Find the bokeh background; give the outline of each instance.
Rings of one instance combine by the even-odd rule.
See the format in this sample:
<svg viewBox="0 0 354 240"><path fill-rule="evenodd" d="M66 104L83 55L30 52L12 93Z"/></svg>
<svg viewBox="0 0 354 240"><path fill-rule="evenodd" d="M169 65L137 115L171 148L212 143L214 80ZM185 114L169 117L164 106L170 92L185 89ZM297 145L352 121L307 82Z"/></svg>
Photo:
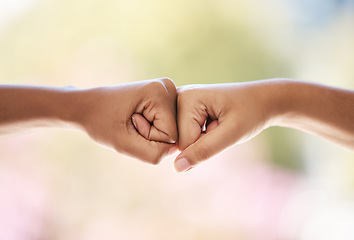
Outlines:
<svg viewBox="0 0 354 240"><path fill-rule="evenodd" d="M173 156L166 159L158 166L152 166L102 148L80 132L58 129L46 129L24 135L0 139L0 240L96 240L100 239L149 240L163 239L206 240L212 239L253 240L303 240L354 239L354 153L317 138L294 130L272 127L245 144L234 146L187 173L178 174L173 171ZM0 0L0 83L58 86L70 85L82 88L123 83L166 76L172 78L178 86L193 83L239 82L278 77L295 78L350 89L354 89L354 2L350 0L193 0Z"/></svg>

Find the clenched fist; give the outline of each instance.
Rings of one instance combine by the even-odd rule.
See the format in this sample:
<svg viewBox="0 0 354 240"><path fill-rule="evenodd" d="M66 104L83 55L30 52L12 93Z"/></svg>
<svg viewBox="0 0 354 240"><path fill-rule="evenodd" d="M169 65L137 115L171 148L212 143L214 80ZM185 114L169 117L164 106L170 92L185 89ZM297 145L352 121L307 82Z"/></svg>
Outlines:
<svg viewBox="0 0 354 240"><path fill-rule="evenodd" d="M157 80L144 81L108 87L103 87L86 90L81 93L81 97L84 101L83 108L84 110L78 121L86 132L97 142L114 149L119 152L129 155L150 163L156 164L174 147L178 137L176 122L176 89L174 83L168 78L155 79Z"/></svg>

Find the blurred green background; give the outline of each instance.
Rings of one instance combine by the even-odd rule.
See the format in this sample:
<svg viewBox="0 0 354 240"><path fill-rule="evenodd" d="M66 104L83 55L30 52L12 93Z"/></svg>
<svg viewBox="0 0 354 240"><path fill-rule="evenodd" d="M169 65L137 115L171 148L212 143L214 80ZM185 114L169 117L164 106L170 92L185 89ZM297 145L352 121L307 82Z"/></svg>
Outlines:
<svg viewBox="0 0 354 240"><path fill-rule="evenodd" d="M247 143L233 147L187 174L176 174L172 169L173 157L166 159L156 168L99 147L83 134L65 130L47 129L29 134L0 140L0 239L234 239L354 239L354 154L315 137L291 129L271 128ZM172 78L177 86L198 83L240 82L279 77L300 79L350 89L354 88L354 71L352 66L354 58L354 1L316 0L308 1L210 0L180 1L104 0L18 0L10 1L0 0L0 83L60 86L70 85L82 88L123 83L166 76Z"/></svg>

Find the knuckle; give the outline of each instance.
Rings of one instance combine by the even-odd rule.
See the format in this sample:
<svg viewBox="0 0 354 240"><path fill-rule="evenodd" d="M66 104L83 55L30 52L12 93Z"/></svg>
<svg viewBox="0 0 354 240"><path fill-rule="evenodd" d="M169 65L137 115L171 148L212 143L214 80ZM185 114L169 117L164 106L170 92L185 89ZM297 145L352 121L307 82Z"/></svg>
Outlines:
<svg viewBox="0 0 354 240"><path fill-rule="evenodd" d="M167 91L168 95L171 95L175 100L177 93L176 87L172 79L165 77L163 78L160 79L160 80Z"/></svg>
<svg viewBox="0 0 354 240"><path fill-rule="evenodd" d="M186 101L190 101L194 99L198 96L199 92L199 90L197 89L183 89L183 88L178 90L178 101L184 102Z"/></svg>
<svg viewBox="0 0 354 240"><path fill-rule="evenodd" d="M147 92L153 97L158 97L160 99L167 99L168 97L168 91L167 89L162 82L158 81L151 81L146 87Z"/></svg>
<svg viewBox="0 0 354 240"><path fill-rule="evenodd" d="M168 85L173 84L174 86L174 83L172 79L168 77L163 77L159 79L161 80L161 81L166 84L170 84Z"/></svg>
<svg viewBox="0 0 354 240"><path fill-rule="evenodd" d="M189 91L179 91L177 97L177 110L185 105L184 103L190 102L190 96L191 96Z"/></svg>
<svg viewBox="0 0 354 240"><path fill-rule="evenodd" d="M157 81L153 81L149 82L147 86L150 89L148 90L159 91L165 91L165 89L161 82Z"/></svg>

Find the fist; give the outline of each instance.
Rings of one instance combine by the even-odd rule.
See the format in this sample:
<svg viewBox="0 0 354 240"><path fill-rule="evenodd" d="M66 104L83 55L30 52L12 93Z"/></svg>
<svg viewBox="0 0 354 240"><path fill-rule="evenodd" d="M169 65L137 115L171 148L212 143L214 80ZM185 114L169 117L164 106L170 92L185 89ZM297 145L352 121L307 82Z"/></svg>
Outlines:
<svg viewBox="0 0 354 240"><path fill-rule="evenodd" d="M107 87L94 88L82 91L81 96L85 103L82 107L80 116L78 121L82 127L94 141L102 145L120 152L134 157L149 163L156 164L169 152L173 151L178 137L176 122L176 89L173 81L167 78L161 78L152 80Z"/></svg>
<svg viewBox="0 0 354 240"><path fill-rule="evenodd" d="M233 144L243 142L251 138L256 135L267 126L270 112L267 108L267 100L263 93L262 84L246 83L233 83L229 84L189 85L178 88L177 112L177 120L179 132L179 147L182 151L180 155L176 158L175 167L177 171L184 171L189 169Z"/></svg>

